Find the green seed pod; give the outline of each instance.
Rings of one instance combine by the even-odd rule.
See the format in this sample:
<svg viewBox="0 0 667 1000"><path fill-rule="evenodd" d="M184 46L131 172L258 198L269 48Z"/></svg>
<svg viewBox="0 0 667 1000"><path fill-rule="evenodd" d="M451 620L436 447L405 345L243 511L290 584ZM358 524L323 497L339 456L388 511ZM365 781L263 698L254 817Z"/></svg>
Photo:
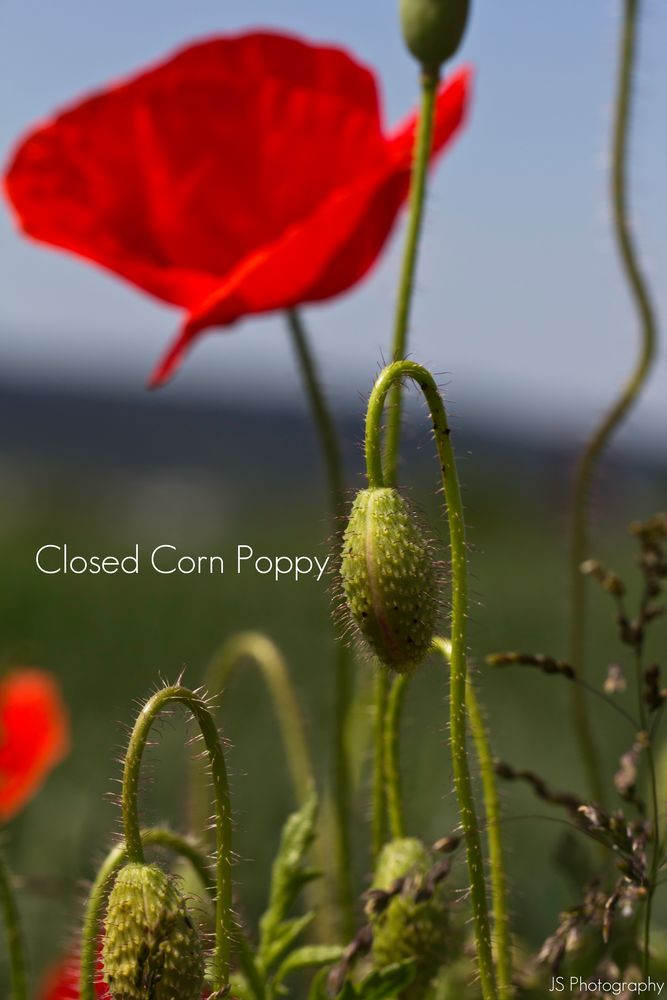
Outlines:
<svg viewBox="0 0 667 1000"><path fill-rule="evenodd" d="M408 48L426 71L434 72L447 60L452 57L459 47L466 27L469 12L470 0L399 0L400 15L403 34Z"/></svg>
<svg viewBox="0 0 667 1000"><path fill-rule="evenodd" d="M437 590L433 561L429 546L407 505L396 490L384 487L361 490L355 499L344 537L341 576L347 607L363 638L383 664L400 672L408 671L420 663L429 651L436 624Z"/></svg>
<svg viewBox="0 0 667 1000"><path fill-rule="evenodd" d="M382 968L397 962L412 959L416 961L416 976L400 996L400 1000L419 1000L427 994L432 980L441 967L459 957L462 945L462 933L453 926L443 884L434 878L434 860L422 842L414 838L395 839L384 846L378 860L372 889L389 893L391 897L387 905L371 909L370 920L373 931L372 955L375 967Z"/></svg>
<svg viewBox="0 0 667 1000"><path fill-rule="evenodd" d="M156 866L139 863L128 863L119 873L110 894L106 916L103 955L104 980L115 1000L199 1000L204 982L204 962L200 936L187 912L185 900L174 881Z"/></svg>

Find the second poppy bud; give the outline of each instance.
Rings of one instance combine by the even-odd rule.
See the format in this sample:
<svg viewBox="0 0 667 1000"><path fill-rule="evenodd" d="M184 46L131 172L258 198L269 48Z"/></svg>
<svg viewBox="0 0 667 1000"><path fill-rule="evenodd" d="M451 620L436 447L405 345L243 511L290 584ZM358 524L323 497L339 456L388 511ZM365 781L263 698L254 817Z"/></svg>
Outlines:
<svg viewBox="0 0 667 1000"><path fill-rule="evenodd" d="M144 1000L147 996L157 1000L199 1000L204 983L204 962L200 936L188 913L186 903L174 880L154 865L130 862L120 871L109 897L103 951L104 979L115 1000Z"/></svg>
<svg viewBox="0 0 667 1000"><path fill-rule="evenodd" d="M453 56L459 47L467 24L470 0L400 0L399 6L402 29L405 41L409 49L425 70L432 73L437 71L441 65Z"/></svg>

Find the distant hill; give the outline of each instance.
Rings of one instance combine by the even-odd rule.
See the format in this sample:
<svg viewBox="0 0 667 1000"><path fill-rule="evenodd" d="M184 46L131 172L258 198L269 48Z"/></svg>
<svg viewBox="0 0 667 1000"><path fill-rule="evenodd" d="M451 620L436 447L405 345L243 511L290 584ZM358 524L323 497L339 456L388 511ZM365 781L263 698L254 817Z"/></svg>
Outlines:
<svg viewBox="0 0 667 1000"><path fill-rule="evenodd" d="M317 446L304 406L265 408L247 408L201 399L178 399L163 393L127 395L109 390L90 392L81 389L0 381L0 463L70 476L95 476L190 472L213 478L245 477L246 481L283 480L293 486L319 475ZM462 459L464 477L475 480L502 477L564 490L576 458L578 443L572 440L540 439L517 430L509 434L505 427L455 426L455 448ZM607 462L605 480L617 485L637 479L665 480L665 464L644 455L640 459L616 450ZM408 412L404 451L413 475L432 471L428 426L415 405ZM358 412L337 413L351 483L363 469L360 443L363 432L363 412L361 402Z"/></svg>

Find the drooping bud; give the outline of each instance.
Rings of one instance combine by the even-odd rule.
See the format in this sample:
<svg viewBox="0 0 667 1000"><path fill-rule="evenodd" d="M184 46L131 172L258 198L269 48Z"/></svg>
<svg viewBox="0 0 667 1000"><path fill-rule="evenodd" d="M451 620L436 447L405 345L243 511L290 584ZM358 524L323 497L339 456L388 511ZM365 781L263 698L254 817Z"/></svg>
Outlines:
<svg viewBox="0 0 667 1000"><path fill-rule="evenodd" d="M437 598L436 580L430 547L407 504L395 489L383 487L361 490L355 499L344 536L341 575L346 603L352 618L369 647L385 665L400 672L408 671L420 663L429 651L436 624Z"/></svg>
<svg viewBox="0 0 667 1000"><path fill-rule="evenodd" d="M426 71L434 72L457 51L464 34L469 12L470 0L400 0L399 5L402 30L408 48Z"/></svg>
<svg viewBox="0 0 667 1000"><path fill-rule="evenodd" d="M413 981L401 995L400 1000L421 1000L427 993L431 982L439 969L460 955L462 932L453 922L443 883L450 862L435 860L422 842L415 838L400 838L386 844L378 859L372 888L369 894L369 917L373 932L372 956L376 968L383 968L394 963L410 959L415 960L416 972Z"/></svg>
<svg viewBox="0 0 667 1000"><path fill-rule="evenodd" d="M130 862L119 873L110 894L106 915L103 954L104 980L115 1000L196 1000L200 998L204 980L204 962L200 936L188 913L185 900L174 880L154 865Z"/></svg>

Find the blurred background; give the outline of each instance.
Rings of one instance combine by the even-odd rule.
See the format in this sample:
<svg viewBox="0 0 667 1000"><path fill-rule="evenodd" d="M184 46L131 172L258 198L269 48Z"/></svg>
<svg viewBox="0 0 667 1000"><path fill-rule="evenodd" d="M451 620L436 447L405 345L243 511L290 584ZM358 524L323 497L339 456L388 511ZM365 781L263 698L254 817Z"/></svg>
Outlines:
<svg viewBox="0 0 667 1000"><path fill-rule="evenodd" d="M328 500L296 368L281 318L261 318L200 338L178 378L160 393L145 394L144 380L178 325L179 315L100 271L18 238L6 210L0 216L0 262L4 278L0 351L0 651L3 663L37 663L58 673L73 717L73 752L5 837L12 865L25 879L22 898L35 966L42 970L66 944L78 918L81 886L119 826L110 794L126 722L160 677L173 679L183 666L194 685L219 641L238 628L262 628L279 642L293 668L323 782L328 775L333 693L329 596L323 584L274 582L260 577L44 577L33 566L39 544L67 542L73 552L119 552L167 541L190 553L227 551L241 541L267 553L328 552ZM433 176L411 335L411 354L438 372L450 403L466 493L476 597L472 626L473 653L513 647L565 655L567 506L573 464L587 431L613 396L634 358L637 326L616 266L607 205L607 154L620 4L477 0L461 58L477 68L471 121ZM404 52L392 6L378 0L313 5L301 0L236 4L119 1L110 7L63 0L54 8L26 0L3 0L0 45L6 92L0 119L0 142L5 160L21 132L55 108L200 36L255 26L274 26L346 47L377 70L382 82L386 120L395 124L416 102L416 68ZM262 910L266 877L281 824L293 804L276 747L278 733L259 677L250 670L231 686L221 714L230 741L242 907L252 922ZM349 487L360 483L363 400L388 348L400 248L400 226L378 268L355 292L304 313L343 439ZM609 455L592 501L594 553L632 576L634 552L625 524L666 505L667 362L661 354L648 390ZM664 127L667 65L662 57L667 10L658 0L646 0L643 22L631 176L633 214L658 306L665 313L667 250L667 131ZM567 693L558 680L517 671L483 677L496 751L516 765L529 764L557 786L582 789L565 710ZM414 680L406 718L404 756L410 830L429 840L448 832L455 817L446 742L445 678L434 663ZM505 796L517 929L534 945L552 929L559 909L573 901L566 881L552 863L560 832L528 795L511 788ZM180 723L164 729L145 816L182 821L186 764ZM404 444L403 481L442 535L430 441L419 406L412 402ZM594 593L593 666L598 678L619 655L611 608ZM595 720L610 769L631 738L602 706ZM366 870L364 809L358 808L358 885ZM360 688L371 682L370 668L359 665Z"/></svg>

